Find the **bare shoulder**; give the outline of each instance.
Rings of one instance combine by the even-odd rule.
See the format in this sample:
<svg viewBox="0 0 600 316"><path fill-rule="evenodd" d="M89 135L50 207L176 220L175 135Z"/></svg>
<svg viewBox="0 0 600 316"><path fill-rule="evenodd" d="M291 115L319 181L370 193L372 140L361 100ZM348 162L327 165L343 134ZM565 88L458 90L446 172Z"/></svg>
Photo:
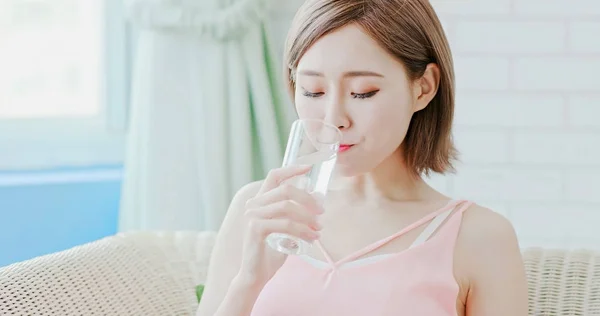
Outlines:
<svg viewBox="0 0 600 316"><path fill-rule="evenodd" d="M494 249L494 250L518 247L516 234L512 223L504 216L488 208L474 204L463 214L463 221L459 237L459 243L469 250L477 252L488 249Z"/></svg>
<svg viewBox="0 0 600 316"><path fill-rule="evenodd" d="M459 258L468 268L468 271L474 271L475 268L480 269L484 266L494 265L499 262L498 258L509 256L513 257L520 256L520 250L515 230L512 224L505 216L485 207L475 204L465 211L463 215L463 219L456 246Z"/></svg>
<svg viewBox="0 0 600 316"><path fill-rule="evenodd" d="M463 220L456 244L455 261L458 275L462 281L466 281L461 288L465 292L466 307L470 314L481 315L526 315L527 309L527 281L521 253L516 233L510 221L502 215L487 208L474 204L463 214Z"/></svg>

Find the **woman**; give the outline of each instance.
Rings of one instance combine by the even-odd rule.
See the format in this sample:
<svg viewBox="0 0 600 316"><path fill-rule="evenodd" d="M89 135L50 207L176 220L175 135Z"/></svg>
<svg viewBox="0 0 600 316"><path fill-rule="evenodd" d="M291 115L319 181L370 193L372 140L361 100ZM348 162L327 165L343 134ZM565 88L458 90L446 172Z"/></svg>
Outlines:
<svg viewBox="0 0 600 316"><path fill-rule="evenodd" d="M454 315L518 316L527 314L527 286L518 243L512 226L504 217L469 201L453 200L430 187L421 177L431 172L442 173L450 172L456 155L451 136L454 101L454 75L450 49L438 18L427 0L309 0L301 7L294 20L286 44L285 69L299 118L321 119L338 127L344 136L336 167L339 187L329 193L322 209L310 195L281 183L291 177L307 172L306 167L290 167L271 171L264 181L247 185L234 198L216 241L204 294L197 315L239 316L290 315L411 315L445 316ZM285 256L269 248L263 240L272 232L287 233L315 243L306 256Z"/></svg>

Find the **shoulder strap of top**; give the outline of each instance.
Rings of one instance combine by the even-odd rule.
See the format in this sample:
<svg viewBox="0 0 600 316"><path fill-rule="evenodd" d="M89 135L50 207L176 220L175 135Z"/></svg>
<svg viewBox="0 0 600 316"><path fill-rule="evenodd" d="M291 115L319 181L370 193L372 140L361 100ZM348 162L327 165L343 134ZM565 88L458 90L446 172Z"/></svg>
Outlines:
<svg viewBox="0 0 600 316"><path fill-rule="evenodd" d="M387 244L395 239L416 228L431 220L441 214L449 210L453 209L463 201L457 200L458 201L451 200L447 205L436 211L429 214L417 221L409 225L398 232L392 235L380 240L373 243L351 254L335 263L336 267L342 264L363 256ZM325 252L325 249L321 247L322 252L323 251L326 258L330 256Z"/></svg>
<svg viewBox="0 0 600 316"><path fill-rule="evenodd" d="M457 205L452 209L450 209L443 213L437 216L415 240L410 248L417 246L423 243L429 239L444 223L449 222L445 220L452 214L451 218L457 217L461 217L462 215L473 203L472 201L463 200ZM455 209L459 206L458 210ZM453 214L451 213L456 210Z"/></svg>
<svg viewBox="0 0 600 316"><path fill-rule="evenodd" d="M436 216L414 241L409 248L412 248L421 244L428 240L434 233L444 222L454 209L449 209L443 213Z"/></svg>

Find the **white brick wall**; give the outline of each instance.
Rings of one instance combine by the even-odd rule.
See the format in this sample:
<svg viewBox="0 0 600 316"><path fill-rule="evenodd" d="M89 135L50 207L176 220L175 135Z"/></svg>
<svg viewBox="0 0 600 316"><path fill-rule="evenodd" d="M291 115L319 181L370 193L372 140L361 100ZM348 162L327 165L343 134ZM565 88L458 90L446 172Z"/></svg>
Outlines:
<svg viewBox="0 0 600 316"><path fill-rule="evenodd" d="M569 37L568 39L569 49L574 52L581 53L600 53L600 40L598 39L600 32L600 22L596 21L594 22L572 22L569 26Z"/></svg>
<svg viewBox="0 0 600 316"><path fill-rule="evenodd" d="M517 17L521 17L523 16L535 18L556 18L560 20L564 18L569 18L567 21L576 20L582 18L597 18L600 14L600 4L595 0L512 0L513 13L512 16ZM475 0L464 0L467 1L477 1ZM442 0L433 0L436 1L444 1ZM496 0L488 0L492 2Z"/></svg>
<svg viewBox="0 0 600 316"><path fill-rule="evenodd" d="M457 174L432 181L433 185L452 195L471 198L507 216L514 224L522 245L600 247L600 166L600 0L431 0L446 28L454 54L457 79L456 139L462 158Z"/></svg>
<svg viewBox="0 0 600 316"><path fill-rule="evenodd" d="M505 90L509 88L510 81L509 62L507 59L498 57L484 57L462 56L455 56L454 61L456 69L456 79L462 89L472 89ZM480 71L486 68L486 75L488 80L482 80L483 73Z"/></svg>
<svg viewBox="0 0 600 316"><path fill-rule="evenodd" d="M579 94L574 94L569 97L568 104L567 125L577 128L583 128L587 127L594 128L600 128L600 119L598 119L598 106L600 103L600 94L583 96Z"/></svg>
<svg viewBox="0 0 600 316"><path fill-rule="evenodd" d="M576 53L566 53L560 57L533 57L515 58L512 62L512 68L514 84L514 88L525 91L536 90L541 92L548 91L564 90L566 92L584 91L597 92L600 86L600 58L597 56L578 57ZM596 40L600 41L600 35L598 35Z"/></svg>
<svg viewBox="0 0 600 316"><path fill-rule="evenodd" d="M455 54L468 53L480 53L487 54L492 51L498 54L508 53L515 54L538 53L558 53L564 50L567 30L563 22L511 21L475 21L464 19L458 19L453 30L452 42ZM514 35L519 33L519 37Z"/></svg>
<svg viewBox="0 0 600 316"><path fill-rule="evenodd" d="M438 12L449 37L454 56L457 79L457 98L455 138L462 155L457 174L444 177L434 176L429 183L453 197L472 199L503 214L513 222L522 245L593 247L600 248L600 170L600 0L430 0ZM288 1L274 13L273 28L280 47L294 10L302 0Z"/></svg>

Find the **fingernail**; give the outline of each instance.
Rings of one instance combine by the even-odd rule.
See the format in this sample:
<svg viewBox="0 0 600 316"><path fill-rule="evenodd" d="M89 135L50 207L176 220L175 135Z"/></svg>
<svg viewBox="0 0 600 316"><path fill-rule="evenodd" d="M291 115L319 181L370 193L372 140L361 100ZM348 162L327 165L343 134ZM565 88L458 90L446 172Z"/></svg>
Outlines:
<svg viewBox="0 0 600 316"><path fill-rule="evenodd" d="M315 223L311 225L311 228L314 230L318 231L322 229L322 227L319 223Z"/></svg>
<svg viewBox="0 0 600 316"><path fill-rule="evenodd" d="M324 213L324 209L322 207L318 206L314 207L314 212L319 215Z"/></svg>

